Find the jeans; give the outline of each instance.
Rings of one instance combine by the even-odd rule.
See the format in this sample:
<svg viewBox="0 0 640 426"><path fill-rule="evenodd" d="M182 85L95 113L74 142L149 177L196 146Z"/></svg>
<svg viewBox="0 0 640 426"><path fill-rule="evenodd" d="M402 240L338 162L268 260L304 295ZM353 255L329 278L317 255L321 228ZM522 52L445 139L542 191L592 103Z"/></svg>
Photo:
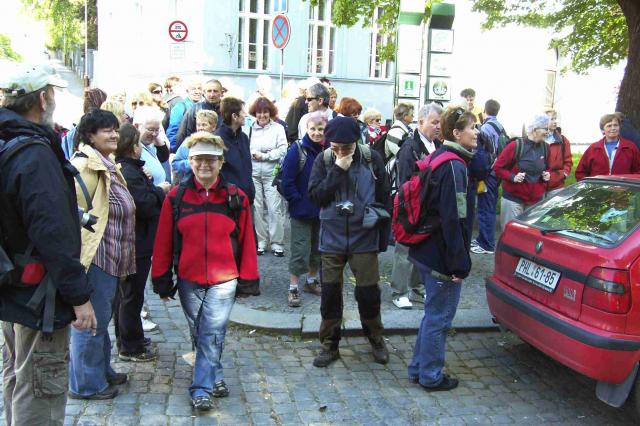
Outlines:
<svg viewBox="0 0 640 426"><path fill-rule="evenodd" d="M223 370L221 360L227 326L231 310L234 304L237 280L211 286L198 285L179 278L178 291L182 307L189 326L192 338L196 348L196 356L190 393L192 398L210 395L213 390L214 384L224 379Z"/></svg>
<svg viewBox="0 0 640 426"><path fill-rule="evenodd" d="M496 216L498 193L498 180L493 173L484 178L486 192L477 195L477 216L479 231L476 241L480 247L486 250L494 251L495 247L495 238Z"/></svg>
<svg viewBox="0 0 640 426"><path fill-rule="evenodd" d="M432 276L430 269L423 265L417 265L423 280L426 295L424 307L425 313L420 325L412 359L408 367L408 374L410 378L418 378L420 384L426 387L436 387L442 382L445 357L445 344L447 333L451 326L460 299L461 285L450 281L443 281Z"/></svg>
<svg viewBox="0 0 640 426"><path fill-rule="evenodd" d="M96 335L92 336L91 331L81 331L71 327L69 389L74 393L85 396L92 395L106 390L109 385L107 379L115 376L115 372L110 365L111 341L108 331L108 326L112 316L113 303L118 283L118 278L107 273L98 267L92 264L89 269L87 275L93 290L90 299L97 321Z"/></svg>

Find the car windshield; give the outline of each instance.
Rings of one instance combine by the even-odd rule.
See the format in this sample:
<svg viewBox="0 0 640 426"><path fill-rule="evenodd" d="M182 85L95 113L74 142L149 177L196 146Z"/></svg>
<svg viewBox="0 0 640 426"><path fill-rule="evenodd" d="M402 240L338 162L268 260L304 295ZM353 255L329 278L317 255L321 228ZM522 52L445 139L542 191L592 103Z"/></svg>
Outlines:
<svg viewBox="0 0 640 426"><path fill-rule="evenodd" d="M612 246L620 243L632 232L640 220L640 187L629 185L607 182L582 181L569 187L550 198L538 204L519 217L519 221L538 228L544 233L556 233L601 246Z"/></svg>

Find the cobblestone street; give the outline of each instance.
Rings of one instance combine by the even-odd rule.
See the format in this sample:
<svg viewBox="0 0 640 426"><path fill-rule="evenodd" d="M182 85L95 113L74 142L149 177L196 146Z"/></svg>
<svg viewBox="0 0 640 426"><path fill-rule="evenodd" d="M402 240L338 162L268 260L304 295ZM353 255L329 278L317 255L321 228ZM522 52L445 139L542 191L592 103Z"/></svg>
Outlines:
<svg viewBox="0 0 640 426"><path fill-rule="evenodd" d="M411 356L415 336L392 336L387 339L392 359L386 367L373 362L368 343L360 337L344 338L341 347L342 359L327 369L314 368L311 362L318 344L315 339L300 339L295 336L275 336L231 326L224 354L225 375L232 394L227 398L216 400L215 409L205 415L192 412L188 396L191 368L183 358L191 349L183 314L177 300L165 305L154 295L148 294L152 318L161 325L159 331L149 334L158 348L160 357L157 362L137 364L114 361L116 370L129 373L129 383L120 387L120 394L115 400L102 402L69 400L65 424L72 425L272 425L325 424L362 425L485 424L571 424L612 425L633 424L630 409L618 410L606 406L595 398L595 383L556 363L510 334L502 335L498 332L457 333L448 341L447 368L450 373L460 378L461 384L455 391L429 394L406 380L406 365Z"/></svg>

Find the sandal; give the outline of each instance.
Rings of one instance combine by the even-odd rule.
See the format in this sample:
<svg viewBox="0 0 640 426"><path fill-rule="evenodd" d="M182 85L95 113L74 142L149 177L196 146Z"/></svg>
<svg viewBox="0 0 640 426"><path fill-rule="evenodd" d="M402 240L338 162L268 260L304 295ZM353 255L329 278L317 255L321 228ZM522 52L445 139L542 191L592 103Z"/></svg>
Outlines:
<svg viewBox="0 0 640 426"><path fill-rule="evenodd" d="M212 395L217 398L227 397L229 394L229 390L225 382L221 380L221 381L215 383Z"/></svg>
<svg viewBox="0 0 640 426"><path fill-rule="evenodd" d="M213 405L211 398L208 396L200 396L192 398L192 405L194 409L203 411L207 411L212 409Z"/></svg>

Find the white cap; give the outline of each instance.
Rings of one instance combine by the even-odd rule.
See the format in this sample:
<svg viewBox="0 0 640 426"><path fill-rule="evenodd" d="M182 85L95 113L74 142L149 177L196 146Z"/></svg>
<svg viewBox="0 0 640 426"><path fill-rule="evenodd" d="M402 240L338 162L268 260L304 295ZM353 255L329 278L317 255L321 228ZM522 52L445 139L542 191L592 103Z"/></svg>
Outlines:
<svg viewBox="0 0 640 426"><path fill-rule="evenodd" d="M39 65L22 63L6 65L0 73L0 89L4 90L4 95L8 97L25 95L36 91L49 85L64 88L68 86L67 82L57 75L54 68L48 65Z"/></svg>
<svg viewBox="0 0 640 426"><path fill-rule="evenodd" d="M200 141L193 145L189 149L189 158L195 156L204 155L208 155L223 156L223 149L209 142Z"/></svg>

